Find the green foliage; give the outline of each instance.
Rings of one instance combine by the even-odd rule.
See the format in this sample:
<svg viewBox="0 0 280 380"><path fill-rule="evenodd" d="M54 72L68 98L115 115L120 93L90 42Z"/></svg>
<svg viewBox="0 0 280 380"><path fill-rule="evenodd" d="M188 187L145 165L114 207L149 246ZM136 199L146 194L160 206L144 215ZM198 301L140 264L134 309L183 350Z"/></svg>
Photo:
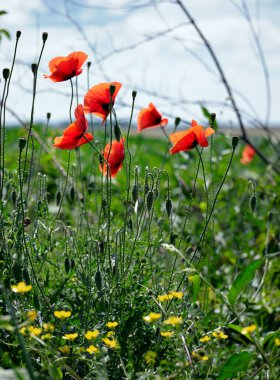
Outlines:
<svg viewBox="0 0 280 380"><path fill-rule="evenodd" d="M225 380L234 378L239 372L243 372L247 370L249 365L251 361L255 356L254 354L246 351L241 351L243 352L233 354L223 366L221 370L217 379L218 380Z"/></svg>

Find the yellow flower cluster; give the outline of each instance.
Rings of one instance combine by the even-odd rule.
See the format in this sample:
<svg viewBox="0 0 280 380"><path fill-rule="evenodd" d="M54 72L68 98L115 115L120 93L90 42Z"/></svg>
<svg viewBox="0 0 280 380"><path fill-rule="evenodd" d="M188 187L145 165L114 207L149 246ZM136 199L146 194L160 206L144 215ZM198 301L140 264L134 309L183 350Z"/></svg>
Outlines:
<svg viewBox="0 0 280 380"><path fill-rule="evenodd" d="M90 345L85 351L89 353L89 354L93 354L99 352L99 349L95 346L94 345Z"/></svg>
<svg viewBox="0 0 280 380"><path fill-rule="evenodd" d="M26 313L29 320L33 321L37 318L37 314L36 310L29 310L31 311L27 311L27 313Z"/></svg>
<svg viewBox="0 0 280 380"><path fill-rule="evenodd" d="M160 302L163 302L168 301L174 298L181 299L182 299L183 295L183 292L179 292L173 291L167 294L164 294L160 295L157 297Z"/></svg>
<svg viewBox="0 0 280 380"><path fill-rule="evenodd" d="M24 293L28 292L32 289L32 285L28 285L24 282L20 282L16 285L12 285L11 288L13 292L18 293Z"/></svg>
<svg viewBox="0 0 280 380"><path fill-rule="evenodd" d="M71 311L68 311L62 310L60 311L54 311L54 316L59 319L63 320L69 318L71 315Z"/></svg>
<svg viewBox="0 0 280 380"><path fill-rule="evenodd" d="M99 332L98 330L94 330L92 331L87 331L84 335L84 336L87 340L91 340L97 338L98 334L99 336Z"/></svg>
<svg viewBox="0 0 280 380"><path fill-rule="evenodd" d="M147 364L154 364L156 360L157 356L157 353L153 351L149 351L144 355L144 359Z"/></svg>
<svg viewBox="0 0 280 380"><path fill-rule="evenodd" d="M224 332L220 331L214 331L213 333L212 331L212 336L218 339L228 339L228 335L224 334Z"/></svg>
<svg viewBox="0 0 280 380"><path fill-rule="evenodd" d="M241 334L243 334L244 335L253 333L256 329L258 327L254 324L250 325L246 327L243 328L241 332Z"/></svg>
<svg viewBox="0 0 280 380"><path fill-rule="evenodd" d="M108 348L114 349L118 348L118 345L116 340L107 338L104 338L102 339L105 344Z"/></svg>
<svg viewBox="0 0 280 380"><path fill-rule="evenodd" d="M19 331L22 335L26 336L28 333L30 336L34 336L38 337L42 332L42 329L34 326L31 326L27 327L22 327Z"/></svg>
<svg viewBox="0 0 280 380"><path fill-rule="evenodd" d="M208 361L209 359L209 357L202 352L201 353L199 352L197 353L193 351L192 353L192 357L198 360L203 361Z"/></svg>
<svg viewBox="0 0 280 380"><path fill-rule="evenodd" d="M174 332L170 331L163 331L159 334L162 336L166 338L169 338L174 335Z"/></svg>
<svg viewBox="0 0 280 380"><path fill-rule="evenodd" d="M106 323L106 325L109 329L113 329L119 325L119 323L115 321L114 322L110 322Z"/></svg>
<svg viewBox="0 0 280 380"><path fill-rule="evenodd" d="M170 316L170 317L162 322L166 325L170 325L177 326L183 323L182 317L172 316Z"/></svg>
<svg viewBox="0 0 280 380"><path fill-rule="evenodd" d="M209 341L210 341L211 338L207 335L206 335L202 337L201 337L199 341L203 343L205 343Z"/></svg>
<svg viewBox="0 0 280 380"><path fill-rule="evenodd" d="M66 334L62 337L65 339L70 341L74 341L78 336L78 333L68 333L70 334Z"/></svg>
<svg viewBox="0 0 280 380"><path fill-rule="evenodd" d="M146 316L143 316L143 320L146 322L151 323L156 321L161 318L162 314L158 313L151 312L151 313Z"/></svg>

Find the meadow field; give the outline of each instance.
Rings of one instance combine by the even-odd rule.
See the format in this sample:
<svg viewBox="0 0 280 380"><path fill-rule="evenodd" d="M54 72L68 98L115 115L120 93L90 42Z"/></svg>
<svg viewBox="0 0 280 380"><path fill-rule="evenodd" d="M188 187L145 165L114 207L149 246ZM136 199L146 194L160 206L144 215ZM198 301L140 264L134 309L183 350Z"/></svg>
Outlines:
<svg viewBox="0 0 280 380"><path fill-rule="evenodd" d="M116 82L116 75L108 81L98 82L88 74L92 67L86 52L77 49L66 56L53 56L49 62L49 72L40 73L40 65L45 59L43 52L49 33L42 33L42 47L37 61L29 66L33 81L30 85L30 117L26 122L9 102L21 31L17 31L11 66L2 68L0 115L0 380L60 380L64 379L131 380L247 380L251 379L270 380L280 378L279 354L280 346L280 261L280 195L279 134L264 123L258 123L259 134L247 128L247 114L240 110L222 69L204 35L200 35L213 58L228 94L228 99L238 127L229 133L220 125L219 111L200 102L196 119L183 116L172 117L152 100L144 108L137 105L140 89L127 90L119 101L125 83ZM56 92L62 82L69 84L63 128L59 128L49 112L44 122L38 123L35 112L40 106L38 86L43 80L50 84ZM117 116L124 104L130 107L125 118ZM87 75L87 91L78 82ZM188 12L181 1L175 1L189 18ZM193 26L201 33L192 18Z"/></svg>

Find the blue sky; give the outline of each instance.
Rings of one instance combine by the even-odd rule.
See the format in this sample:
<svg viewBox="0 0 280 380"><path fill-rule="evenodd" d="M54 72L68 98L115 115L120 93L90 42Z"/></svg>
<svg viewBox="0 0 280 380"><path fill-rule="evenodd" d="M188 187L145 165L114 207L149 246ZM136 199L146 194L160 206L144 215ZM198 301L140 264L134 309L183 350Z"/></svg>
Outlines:
<svg viewBox="0 0 280 380"><path fill-rule="evenodd" d="M44 120L46 113L51 111L53 122L67 122L70 88L69 83L54 83L43 78L43 74L48 72L48 61L54 57L67 55L74 50L84 50L89 56L89 60L93 63L91 73L91 85L104 81L118 81L124 84L115 108L122 120L129 116L129 107L124 106L131 104L131 89L138 89L137 108L145 107L151 100L162 113L170 117L170 125L173 125L173 117L178 116L187 122L194 118L203 121L200 109L201 104L206 105L211 112L216 112L220 122L227 126L235 125L236 121L235 117L229 106L229 100L209 55L191 26L186 24L186 18L179 8L171 1L152 1L157 6L147 7L140 7L150 1L109 0L105 2L100 0L27 0L12 0L2 2L1 7L9 12L6 16L1 17L2 25L10 31L14 38L17 29L22 31L18 54L18 60L13 79L10 97L8 103L23 119L28 119L30 114L32 77L28 65L38 58L41 42L41 32L47 31L49 36L42 60L38 82L38 95L36 101L35 121ZM235 92L235 96L247 124L251 126L251 121L257 118L265 123L267 110L264 76L248 24L231 0L184 0L186 5L212 45ZM269 70L272 100L269 120L270 124L279 123L280 53L280 2L276 0L247 0L252 19L261 41ZM11 64L14 41L3 41L0 47L1 69ZM67 3L70 17L82 27L88 40L86 41L71 21L63 16L65 12L65 3ZM87 88L86 71L79 78L80 103ZM115 50L129 46L152 37L150 42L140 44L137 48L126 50L118 54L111 54ZM156 34L175 27L174 31L163 35L159 38L154 38ZM236 0L235 4L240 4L241 0Z"/></svg>

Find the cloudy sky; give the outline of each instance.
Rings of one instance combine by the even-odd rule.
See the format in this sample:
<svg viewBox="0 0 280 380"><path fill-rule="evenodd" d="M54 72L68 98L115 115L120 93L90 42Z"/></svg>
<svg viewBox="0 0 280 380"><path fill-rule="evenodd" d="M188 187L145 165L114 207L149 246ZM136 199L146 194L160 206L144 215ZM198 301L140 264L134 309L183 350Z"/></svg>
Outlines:
<svg viewBox="0 0 280 380"><path fill-rule="evenodd" d="M70 91L70 82L55 83L43 78L43 74L48 72L48 61L54 57L67 55L71 52L81 50L87 53L92 64L90 75L90 86L105 81L118 81L124 84L115 107L119 116L123 120L129 116L132 90L138 90L137 109L145 106L152 101L162 113L170 117L171 127L175 116L179 116L187 122L194 118L203 121L199 106L204 105L212 112L216 112L221 123L227 126L234 125L236 121L229 100L211 57L176 1L144 0L33 0L9 0L1 2L1 8L9 13L1 18L1 28L7 28L12 36L12 40L3 39L0 46L1 68L11 66L16 30L22 30L8 105L23 118L28 120L31 106L32 73L29 68L31 63L37 61L41 46L41 35L45 30L49 34L39 71L35 116L36 121L44 120L47 112L51 112L53 122L67 123ZM246 0L254 30L263 49L270 80L271 102L267 99L267 88L261 63L248 22L242 14L242 0L182 0L213 47L228 79L235 92L235 97L248 125L255 119L276 125L280 120L279 108L280 68L280 0ZM81 103L87 88L87 77L85 69L79 78L79 94Z"/></svg>

